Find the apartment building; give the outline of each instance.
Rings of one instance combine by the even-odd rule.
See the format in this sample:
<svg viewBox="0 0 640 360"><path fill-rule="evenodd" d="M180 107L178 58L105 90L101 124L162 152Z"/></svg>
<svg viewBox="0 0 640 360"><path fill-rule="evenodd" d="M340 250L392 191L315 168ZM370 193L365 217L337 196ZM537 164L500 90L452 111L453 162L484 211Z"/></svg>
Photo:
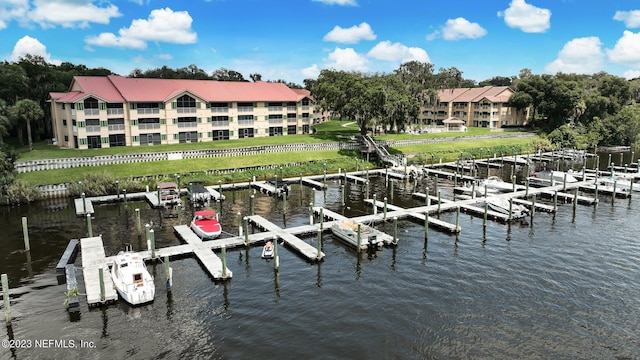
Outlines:
<svg viewBox="0 0 640 360"><path fill-rule="evenodd" d="M422 108L420 119L423 125L442 125L445 119L462 119L467 127L477 127L500 128L508 126L517 126L526 124L528 117L528 109L519 110L508 106L509 99L515 91L507 86L488 86L477 88L465 88L445 89L438 91L438 102Z"/></svg>
<svg viewBox="0 0 640 360"><path fill-rule="evenodd" d="M308 90L292 89L281 83L257 82L239 82L202 80L133 78L111 75L106 77L92 76L75 76L67 92L51 92L50 99L53 130L59 147L85 149L119 146L150 146L158 144L170 144L213 141L244 138L288 135L309 133L314 111L314 102Z"/></svg>

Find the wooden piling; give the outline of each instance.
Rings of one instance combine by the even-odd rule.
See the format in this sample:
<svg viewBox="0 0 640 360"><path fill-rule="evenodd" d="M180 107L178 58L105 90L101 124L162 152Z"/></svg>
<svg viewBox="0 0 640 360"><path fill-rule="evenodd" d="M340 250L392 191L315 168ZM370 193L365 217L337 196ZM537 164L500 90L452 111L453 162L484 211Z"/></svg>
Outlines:
<svg viewBox="0 0 640 360"><path fill-rule="evenodd" d="M317 246L317 259L320 259L321 257L322 245L322 231L323 230L319 229L317 231L317 237L318 241Z"/></svg>
<svg viewBox="0 0 640 360"><path fill-rule="evenodd" d="M221 253L222 271L222 277L225 278L227 277L226 255L226 246L224 243L221 247Z"/></svg>
<svg viewBox="0 0 640 360"><path fill-rule="evenodd" d="M274 269L276 272L279 268L279 264L278 245L278 237L276 236L273 237L274 253Z"/></svg>
<svg viewBox="0 0 640 360"><path fill-rule="evenodd" d="M24 243L25 247L25 251L30 251L30 243L28 231L27 217L22 217L22 226Z"/></svg>
<svg viewBox="0 0 640 360"><path fill-rule="evenodd" d="M384 202L383 215L383 219L386 220L387 212L387 197L384 197Z"/></svg>
<svg viewBox="0 0 640 360"><path fill-rule="evenodd" d="M238 236L241 237L243 236L243 232L242 217L241 212L238 212L237 214L238 232Z"/></svg>
<svg viewBox="0 0 640 360"><path fill-rule="evenodd" d="M98 270L99 272L99 276L100 296L100 301L104 302L105 300L105 291L104 274L104 270L101 266Z"/></svg>
<svg viewBox="0 0 640 360"><path fill-rule="evenodd" d="M171 291L172 283L172 269L170 268L169 257L170 256L165 256L164 259L164 264L166 280L166 287L168 291Z"/></svg>
<svg viewBox="0 0 640 360"><path fill-rule="evenodd" d="M314 221L313 216L313 204L311 203L309 203L309 208L308 206L309 214L309 224L312 225L313 225Z"/></svg>
<svg viewBox="0 0 640 360"><path fill-rule="evenodd" d="M82 204L83 208L83 214L85 214L87 213L86 208L86 197L84 192L82 192L81 195Z"/></svg>
<svg viewBox="0 0 640 360"><path fill-rule="evenodd" d="M393 219L393 244L396 245L397 245L398 241L398 233L397 235L398 230L397 225L398 227L398 219L399 218L395 217Z"/></svg>
<svg viewBox="0 0 640 360"><path fill-rule="evenodd" d="M377 215L377 208L376 204L377 200L376 197L377 197L375 193L373 195L373 203L372 201L373 207L373 211L374 215Z"/></svg>
<svg viewBox="0 0 640 360"><path fill-rule="evenodd" d="M249 237L248 224L248 217L245 216L243 219L244 225L244 245L247 246L248 246L249 242L248 235Z"/></svg>
<svg viewBox="0 0 640 360"><path fill-rule="evenodd" d="M255 197L252 193L252 195L250 195L250 214L251 216L255 215L254 210L254 203Z"/></svg>
<svg viewBox="0 0 640 360"><path fill-rule="evenodd" d="M486 201L484 203L483 226L485 229L487 225L488 209L488 204Z"/></svg>
<svg viewBox="0 0 640 360"><path fill-rule="evenodd" d="M7 326L11 325L10 299L9 290L8 279L7 274L2 274L1 277L1 282L3 293L4 306L5 312L5 322Z"/></svg>
<svg viewBox="0 0 640 360"><path fill-rule="evenodd" d="M86 214L87 227L88 233L88 237L93 237L92 225L91 218L91 214Z"/></svg>
<svg viewBox="0 0 640 360"><path fill-rule="evenodd" d="M359 222L357 225L357 252L360 252L361 244L361 225Z"/></svg>
<svg viewBox="0 0 640 360"><path fill-rule="evenodd" d="M156 258L155 253L155 233L153 229L150 229L149 231L151 250L151 258L154 259Z"/></svg>
<svg viewBox="0 0 640 360"><path fill-rule="evenodd" d="M136 228L139 235L141 231L141 226L140 209L138 208L135 209L136 221Z"/></svg>

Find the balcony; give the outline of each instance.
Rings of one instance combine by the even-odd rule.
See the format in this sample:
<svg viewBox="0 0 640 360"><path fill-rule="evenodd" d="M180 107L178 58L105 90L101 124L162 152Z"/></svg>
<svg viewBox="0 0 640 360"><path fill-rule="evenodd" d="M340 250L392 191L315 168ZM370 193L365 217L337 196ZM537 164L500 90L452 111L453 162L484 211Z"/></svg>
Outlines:
<svg viewBox="0 0 640 360"><path fill-rule="evenodd" d="M123 115L124 113L124 112L123 108L107 108L107 115Z"/></svg>
<svg viewBox="0 0 640 360"><path fill-rule="evenodd" d="M193 128L197 127L197 122L178 122L178 127L181 128Z"/></svg>
<svg viewBox="0 0 640 360"><path fill-rule="evenodd" d="M273 112L278 112L282 111L282 106L269 106L268 109L268 111Z"/></svg>
<svg viewBox="0 0 640 360"><path fill-rule="evenodd" d="M140 130L147 130L160 129L160 124L158 123L140 123L139 122L138 127Z"/></svg>
<svg viewBox="0 0 640 360"><path fill-rule="evenodd" d="M196 107L178 107L177 109L177 113L181 114L188 113L196 113Z"/></svg>
<svg viewBox="0 0 640 360"><path fill-rule="evenodd" d="M295 112L297 110L296 106L287 106L287 111L291 111Z"/></svg>
<svg viewBox="0 0 640 360"><path fill-rule="evenodd" d="M144 115L159 114L159 108L138 108L137 110L137 114L140 115Z"/></svg>
<svg viewBox="0 0 640 360"><path fill-rule="evenodd" d="M304 124L308 124L310 120L310 118L306 117L308 118L302 118L302 123Z"/></svg>
<svg viewBox="0 0 640 360"><path fill-rule="evenodd" d="M87 116L94 116L99 115L99 109L85 109L84 111L84 115Z"/></svg>
<svg viewBox="0 0 640 360"><path fill-rule="evenodd" d="M229 121L212 121L212 127L228 127L229 125Z"/></svg>
<svg viewBox="0 0 640 360"><path fill-rule="evenodd" d="M253 106L238 106L238 112L252 112L254 108Z"/></svg>
<svg viewBox="0 0 640 360"><path fill-rule="evenodd" d="M254 123L254 120L252 119L248 119L250 120L238 120L238 124L244 126L251 125L251 127Z"/></svg>
<svg viewBox="0 0 640 360"><path fill-rule="evenodd" d="M124 124L111 124L113 125L108 125L108 130L111 131L124 131L125 129L125 128Z"/></svg>
<svg viewBox="0 0 640 360"><path fill-rule="evenodd" d="M214 113L227 113L229 109L228 107L211 107L211 112Z"/></svg>
<svg viewBox="0 0 640 360"><path fill-rule="evenodd" d="M287 121L287 123L292 124L293 122L293 124L297 123L297 119L295 118L288 118Z"/></svg>
<svg viewBox="0 0 640 360"><path fill-rule="evenodd" d="M281 119L269 119L269 124L272 125L278 125L283 123L283 119L279 118Z"/></svg>
<svg viewBox="0 0 640 360"><path fill-rule="evenodd" d="M89 133L99 133L101 128L100 125L87 125L86 128L86 132Z"/></svg>

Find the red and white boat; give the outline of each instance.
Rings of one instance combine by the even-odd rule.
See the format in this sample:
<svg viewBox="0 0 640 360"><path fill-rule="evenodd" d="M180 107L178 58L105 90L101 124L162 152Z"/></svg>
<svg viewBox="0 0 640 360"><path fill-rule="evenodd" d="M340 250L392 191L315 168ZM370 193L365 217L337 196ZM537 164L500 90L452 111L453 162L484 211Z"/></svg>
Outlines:
<svg viewBox="0 0 640 360"><path fill-rule="evenodd" d="M221 225L218 220L218 216L216 212L212 210L201 210L195 212L195 216L191 222L190 227L200 238L207 239L213 239L217 238L220 234L222 230Z"/></svg>

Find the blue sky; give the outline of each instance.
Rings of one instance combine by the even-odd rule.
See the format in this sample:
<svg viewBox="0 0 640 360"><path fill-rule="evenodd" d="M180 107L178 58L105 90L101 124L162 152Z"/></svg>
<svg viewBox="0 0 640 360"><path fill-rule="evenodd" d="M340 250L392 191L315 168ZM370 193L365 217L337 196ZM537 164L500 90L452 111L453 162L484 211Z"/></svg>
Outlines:
<svg viewBox="0 0 640 360"><path fill-rule="evenodd" d="M260 73L264 81L282 79L300 84L304 78L316 78L322 68L390 73L408 59L433 63L436 69L454 66L463 72L463 77L480 81L496 76L516 76L522 68L529 68L536 74L561 72L590 74L601 71L629 78L640 77L640 2L636 0L461 0L440 1L426 0L188 0L175 1L153 0L0 0L0 59L14 61L28 53L40 55L55 65L65 61L90 67L104 67L125 76L136 68L144 70L164 66L176 68L194 64L208 73L221 68L236 70L248 78L251 73Z"/></svg>

